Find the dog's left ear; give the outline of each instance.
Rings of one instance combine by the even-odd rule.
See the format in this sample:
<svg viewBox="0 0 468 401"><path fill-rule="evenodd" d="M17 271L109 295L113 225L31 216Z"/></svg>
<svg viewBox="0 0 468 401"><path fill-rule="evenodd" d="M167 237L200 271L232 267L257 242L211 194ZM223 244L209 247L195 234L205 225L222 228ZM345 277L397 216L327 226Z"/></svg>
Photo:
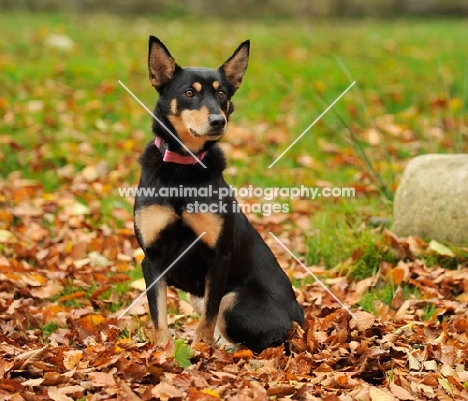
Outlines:
<svg viewBox="0 0 468 401"><path fill-rule="evenodd" d="M242 81L243 76L246 71L248 64L249 57L250 41L246 40L237 48L233 54L219 69L226 77L229 83L235 91L239 88Z"/></svg>
<svg viewBox="0 0 468 401"><path fill-rule="evenodd" d="M158 90L173 77L175 71L179 67L164 44L157 38L150 35L149 40L148 67L149 71L149 78L152 85Z"/></svg>

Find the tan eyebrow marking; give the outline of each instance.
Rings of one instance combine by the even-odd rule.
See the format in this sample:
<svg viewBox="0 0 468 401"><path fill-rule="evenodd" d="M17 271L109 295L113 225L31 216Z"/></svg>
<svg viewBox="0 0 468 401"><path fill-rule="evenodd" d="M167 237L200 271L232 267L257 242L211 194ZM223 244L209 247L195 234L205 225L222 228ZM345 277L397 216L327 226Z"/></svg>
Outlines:
<svg viewBox="0 0 468 401"><path fill-rule="evenodd" d="M192 86L197 92L201 92L202 88L202 87L201 83L197 82L195 82L195 84L194 82Z"/></svg>
<svg viewBox="0 0 468 401"><path fill-rule="evenodd" d="M214 81L212 84L213 88L216 90L218 90L220 86L220 85L219 81Z"/></svg>

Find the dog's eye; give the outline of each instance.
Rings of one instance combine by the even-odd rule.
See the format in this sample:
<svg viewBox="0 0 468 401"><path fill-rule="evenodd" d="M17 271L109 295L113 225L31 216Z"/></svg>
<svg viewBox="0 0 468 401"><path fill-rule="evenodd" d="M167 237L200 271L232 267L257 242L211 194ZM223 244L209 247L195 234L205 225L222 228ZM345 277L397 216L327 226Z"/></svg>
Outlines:
<svg viewBox="0 0 468 401"><path fill-rule="evenodd" d="M190 89L189 89L185 91L185 96L188 98L193 98L194 96L194 91Z"/></svg>
<svg viewBox="0 0 468 401"><path fill-rule="evenodd" d="M218 93L219 98L222 99L226 97L226 93L222 90L219 90Z"/></svg>

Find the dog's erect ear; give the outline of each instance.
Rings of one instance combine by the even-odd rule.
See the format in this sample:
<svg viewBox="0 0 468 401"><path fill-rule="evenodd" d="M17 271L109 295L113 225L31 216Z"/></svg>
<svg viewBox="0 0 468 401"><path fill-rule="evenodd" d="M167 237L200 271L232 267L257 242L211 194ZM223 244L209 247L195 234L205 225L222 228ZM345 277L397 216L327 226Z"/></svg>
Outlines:
<svg viewBox="0 0 468 401"><path fill-rule="evenodd" d="M178 67L174 59L164 44L157 38L153 36L149 36L149 48L148 61L149 77L151 84L157 89L170 80L173 76L175 71Z"/></svg>
<svg viewBox="0 0 468 401"><path fill-rule="evenodd" d="M248 64L250 44L250 40L247 40L240 44L240 45L229 59L220 67L220 71L224 73L229 83L231 84L235 91L239 88L242 81L243 76L247 68Z"/></svg>

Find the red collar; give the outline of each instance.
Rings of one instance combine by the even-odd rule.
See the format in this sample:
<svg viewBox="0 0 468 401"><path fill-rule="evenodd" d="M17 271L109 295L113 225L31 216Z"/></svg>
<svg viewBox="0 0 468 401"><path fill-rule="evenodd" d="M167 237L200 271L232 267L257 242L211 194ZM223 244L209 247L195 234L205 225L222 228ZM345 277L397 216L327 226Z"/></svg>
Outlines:
<svg viewBox="0 0 468 401"><path fill-rule="evenodd" d="M170 149L165 149L163 156L163 162L169 162L179 164L187 165L191 164L195 164L199 161L202 161L205 156L207 152L204 151L197 155L198 160L194 157L190 155L182 155L178 153L168 150ZM160 137L156 136L155 140L155 144L158 149L162 146L162 140Z"/></svg>

